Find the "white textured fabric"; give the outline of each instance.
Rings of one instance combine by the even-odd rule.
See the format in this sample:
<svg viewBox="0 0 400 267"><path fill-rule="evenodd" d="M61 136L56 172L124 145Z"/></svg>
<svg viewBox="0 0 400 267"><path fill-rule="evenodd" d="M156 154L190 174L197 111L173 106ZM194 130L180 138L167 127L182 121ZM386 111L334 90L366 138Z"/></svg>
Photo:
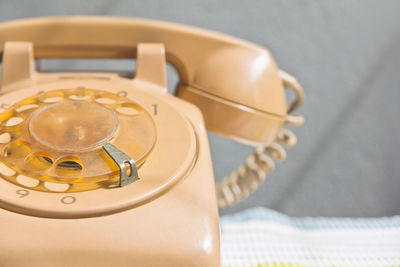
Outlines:
<svg viewBox="0 0 400 267"><path fill-rule="evenodd" d="M292 218L264 208L255 208L235 215L223 216L221 220L221 241L222 265L227 266L274 266L373 266L400 266L400 217L354 219L342 218Z"/></svg>

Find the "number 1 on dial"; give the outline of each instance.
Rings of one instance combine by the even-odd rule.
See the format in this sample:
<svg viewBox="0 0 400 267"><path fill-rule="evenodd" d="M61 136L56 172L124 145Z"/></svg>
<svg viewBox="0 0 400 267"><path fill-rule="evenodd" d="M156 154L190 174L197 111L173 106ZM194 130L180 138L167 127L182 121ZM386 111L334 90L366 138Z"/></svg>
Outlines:
<svg viewBox="0 0 400 267"><path fill-rule="evenodd" d="M153 110L153 114L156 115L158 114L158 105L156 104L152 104Z"/></svg>

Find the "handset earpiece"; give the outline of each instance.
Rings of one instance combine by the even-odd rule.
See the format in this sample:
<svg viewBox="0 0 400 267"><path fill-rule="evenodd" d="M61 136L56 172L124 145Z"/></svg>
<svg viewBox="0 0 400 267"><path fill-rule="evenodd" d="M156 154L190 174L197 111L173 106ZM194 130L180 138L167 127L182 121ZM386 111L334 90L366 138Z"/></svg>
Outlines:
<svg viewBox="0 0 400 267"><path fill-rule="evenodd" d="M181 82L178 86L177 95L194 104L202 110L206 123L207 129L230 138L253 145L262 144L270 144L274 140L283 124L286 114L285 97L282 84L276 64L268 51L260 49L232 44L233 45L210 51L196 69L195 75L190 83Z"/></svg>

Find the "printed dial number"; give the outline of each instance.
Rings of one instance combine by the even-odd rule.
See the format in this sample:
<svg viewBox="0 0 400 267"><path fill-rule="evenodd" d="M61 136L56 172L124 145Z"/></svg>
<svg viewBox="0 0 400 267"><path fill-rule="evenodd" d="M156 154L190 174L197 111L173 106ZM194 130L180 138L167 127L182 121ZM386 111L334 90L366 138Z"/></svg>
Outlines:
<svg viewBox="0 0 400 267"><path fill-rule="evenodd" d="M30 191L23 189L18 189L20 190L16 190L16 194L20 197L18 198L23 198L29 195L30 193Z"/></svg>
<svg viewBox="0 0 400 267"><path fill-rule="evenodd" d="M72 204L76 202L76 197L70 196L66 196L62 198L61 199L61 203L68 205Z"/></svg>

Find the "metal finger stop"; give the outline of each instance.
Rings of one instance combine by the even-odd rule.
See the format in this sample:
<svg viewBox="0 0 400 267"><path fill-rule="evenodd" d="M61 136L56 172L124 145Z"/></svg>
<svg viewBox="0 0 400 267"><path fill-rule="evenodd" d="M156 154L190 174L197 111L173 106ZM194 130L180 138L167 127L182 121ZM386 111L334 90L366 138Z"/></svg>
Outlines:
<svg viewBox="0 0 400 267"><path fill-rule="evenodd" d="M112 159L118 166L120 170L120 177L119 186L122 187L132 183L138 180L139 180L139 178L135 161L130 157L115 146L110 143L103 144L103 148ZM130 169L129 176L128 173L127 164L128 165Z"/></svg>

